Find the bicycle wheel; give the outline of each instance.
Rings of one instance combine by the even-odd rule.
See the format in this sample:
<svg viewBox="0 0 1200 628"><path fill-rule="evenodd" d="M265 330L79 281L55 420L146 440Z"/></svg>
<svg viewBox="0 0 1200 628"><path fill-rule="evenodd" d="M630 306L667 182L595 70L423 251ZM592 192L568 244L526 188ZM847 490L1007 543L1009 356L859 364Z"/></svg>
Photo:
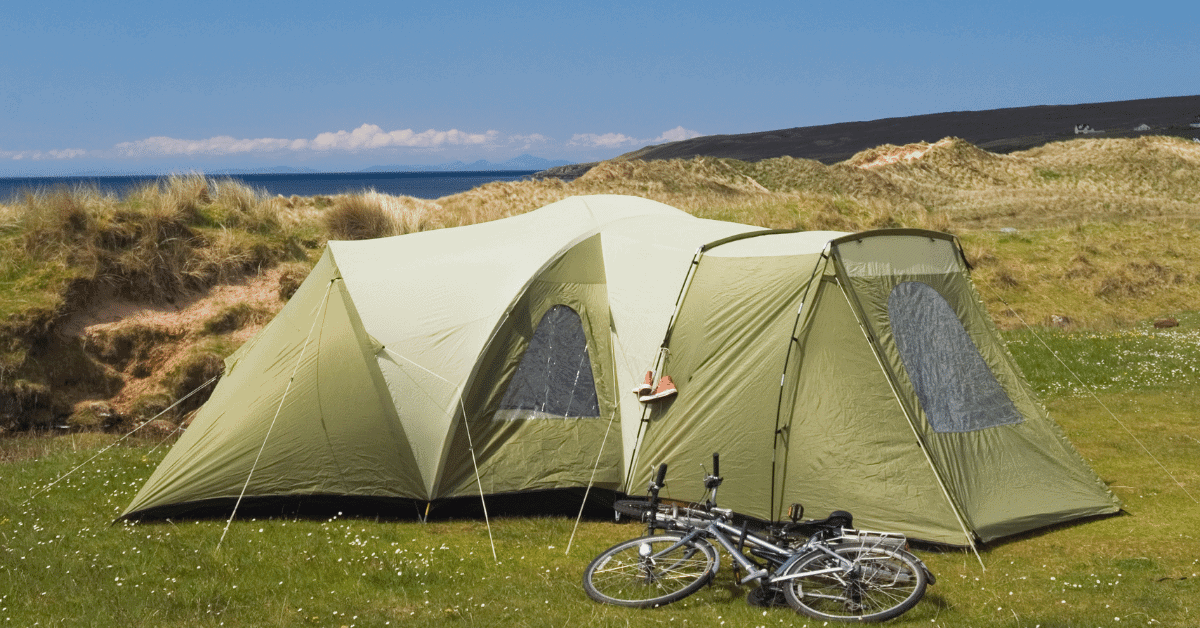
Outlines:
<svg viewBox="0 0 1200 628"><path fill-rule="evenodd" d="M717 571L719 561L717 553L713 546L703 539L685 540L680 536L658 535L632 539L616 545L603 552L589 564L583 575L583 587L590 598L602 603L641 608L660 606L683 598L697 591L710 581Z"/></svg>
<svg viewBox="0 0 1200 628"><path fill-rule="evenodd" d="M854 545L827 547L836 557L818 548L796 561L785 573L795 577L781 582L787 602L798 612L821 620L876 622L897 617L917 604L925 592L927 583L924 569L905 552L878 546Z"/></svg>

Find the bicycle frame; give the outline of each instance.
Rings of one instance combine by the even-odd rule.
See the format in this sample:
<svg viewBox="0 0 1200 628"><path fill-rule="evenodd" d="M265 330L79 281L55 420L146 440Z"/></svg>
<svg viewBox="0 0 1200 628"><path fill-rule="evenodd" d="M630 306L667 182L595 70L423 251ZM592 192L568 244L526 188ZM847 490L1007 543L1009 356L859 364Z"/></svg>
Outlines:
<svg viewBox="0 0 1200 628"><path fill-rule="evenodd" d="M681 536L678 543L650 557L655 559L660 553L664 555L697 539L712 539L722 546L730 556L748 574L738 582L744 584L756 580L763 580L771 584L788 580L822 574L838 572L841 568L833 568L784 575L789 567L812 550L822 551L844 565L848 565L849 561L826 547L824 543L809 541L797 548L786 548L775 544L759 535L738 529L723 520L727 513L715 508L722 518L708 520L678 515L671 517L672 522L685 521L694 526ZM742 537L742 542L765 551L767 561L779 565L772 570L763 569L744 555L729 534Z"/></svg>

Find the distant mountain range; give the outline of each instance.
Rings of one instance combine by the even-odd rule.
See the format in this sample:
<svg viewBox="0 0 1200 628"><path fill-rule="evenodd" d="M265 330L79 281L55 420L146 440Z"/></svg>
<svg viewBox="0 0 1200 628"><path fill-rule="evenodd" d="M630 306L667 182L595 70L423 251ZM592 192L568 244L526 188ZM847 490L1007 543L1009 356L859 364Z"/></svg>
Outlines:
<svg viewBox="0 0 1200 628"><path fill-rule="evenodd" d="M429 171L482 171L505 170L545 170L554 167L568 165L574 163L566 160L550 160L525 154L499 163L495 163L484 160L479 160L469 163L457 161L434 165L395 165L375 166L361 170L359 172L406 172Z"/></svg>
<svg viewBox="0 0 1200 628"><path fill-rule="evenodd" d="M459 160L437 164L378 165L346 172L378 173L397 172L505 171L524 170L535 171L573 164L568 160L552 160L524 154L517 157L498 163L482 160L467 163ZM287 174L312 174L329 172L322 170L284 166L247 169L225 169L206 171L206 175Z"/></svg>
<svg viewBox="0 0 1200 628"><path fill-rule="evenodd" d="M990 152L1005 153L1032 148L1049 142L1086 137L1105 138L1147 135L1171 135L1190 139L1200 136L1200 99L1198 95L1070 105L1049 105L976 111L942 113L860 122L852 122L732 135L712 135L642 148L617 158L650 160L707 156L752 161L785 156L817 160L827 164L843 161L863 150L886 144L901 145L920 142L934 142L946 137L958 137ZM579 170L586 171L585 164L563 169L577 176Z"/></svg>

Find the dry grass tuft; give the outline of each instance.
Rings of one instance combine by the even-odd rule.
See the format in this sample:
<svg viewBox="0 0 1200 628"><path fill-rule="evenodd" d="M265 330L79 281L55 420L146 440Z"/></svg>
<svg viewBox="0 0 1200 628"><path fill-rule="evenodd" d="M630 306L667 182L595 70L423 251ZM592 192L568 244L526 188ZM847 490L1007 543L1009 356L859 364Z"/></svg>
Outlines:
<svg viewBox="0 0 1200 628"><path fill-rule="evenodd" d="M207 334L225 334L239 330L249 325L261 324L269 320L272 313L262 308L246 303L238 303L225 308L204 322L203 331Z"/></svg>
<svg viewBox="0 0 1200 628"><path fill-rule="evenodd" d="M167 386L172 399L181 399L193 391L198 391L174 409L175 415L181 417L199 408L208 398L215 387L215 383L198 390L206 382L221 375L224 370L224 363L220 355L207 351L200 351L187 356L184 360L167 378Z"/></svg>
<svg viewBox="0 0 1200 628"><path fill-rule="evenodd" d="M83 338L84 349L101 362L120 372L127 372L138 379L150 375L157 363L156 346L179 339L180 331L159 326L141 325L134 324L112 329L100 329L89 331Z"/></svg>
<svg viewBox="0 0 1200 628"><path fill-rule="evenodd" d="M372 189L361 196L366 203L377 204L389 216L395 235L418 232L440 227L440 208L438 204L432 201L408 196L395 196L380 193Z"/></svg>
<svg viewBox="0 0 1200 628"><path fill-rule="evenodd" d="M72 313L102 295L113 295L141 303L164 304L288 260L309 260L309 253L325 242L311 208L295 208L284 214L255 190L231 180L209 180L200 175L175 175L134 189L123 198L99 193L94 187L58 188L27 193L20 202L2 207L0 229L0 429L43 427L60 424L75 416L75 423L91 423L88 412L71 410L77 400L107 399L121 390L122 378L143 378L156 369L155 355L133 355L126 338L86 344L54 332ZM25 381L48 390L47 395L29 395L16 381Z"/></svg>
<svg viewBox="0 0 1200 628"><path fill-rule="evenodd" d="M379 199L374 197L369 198L363 195L345 195L337 197L331 208L323 214L323 224L333 238L343 240L363 240L397 235L397 227L392 217L392 213L384 209L383 205Z"/></svg>
<svg viewBox="0 0 1200 628"><path fill-rule="evenodd" d="M293 296L309 273L311 269L307 264L299 263L293 263L284 266L280 273L278 283L278 295L280 300L286 302Z"/></svg>
<svg viewBox="0 0 1200 628"><path fill-rule="evenodd" d="M269 245L260 237L277 238L283 235L281 221L254 190L232 180L210 181L199 175L179 175L135 189L123 200L100 194L93 188L61 189L27 194L20 212L24 253L34 265L57 265L74 270L70 273L91 291L105 285L130 298L165 301L263 266L273 264L290 253Z"/></svg>

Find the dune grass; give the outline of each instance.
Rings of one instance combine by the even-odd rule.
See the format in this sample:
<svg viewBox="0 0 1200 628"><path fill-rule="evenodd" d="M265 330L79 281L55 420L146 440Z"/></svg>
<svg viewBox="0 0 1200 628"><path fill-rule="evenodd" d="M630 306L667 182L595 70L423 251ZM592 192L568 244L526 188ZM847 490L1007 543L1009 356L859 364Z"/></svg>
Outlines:
<svg viewBox="0 0 1200 628"><path fill-rule="evenodd" d="M133 299L164 301L297 256L302 248L299 243L311 229L301 217L288 216L277 204L242 184L229 180L211 180L199 175L171 176L162 182L146 184L120 199L99 193L95 188L59 188L29 192L18 206L4 208L10 219L0 225L0 274L5 298L0 300L0 320L11 321L29 317L58 318L98 291L110 290Z"/></svg>

